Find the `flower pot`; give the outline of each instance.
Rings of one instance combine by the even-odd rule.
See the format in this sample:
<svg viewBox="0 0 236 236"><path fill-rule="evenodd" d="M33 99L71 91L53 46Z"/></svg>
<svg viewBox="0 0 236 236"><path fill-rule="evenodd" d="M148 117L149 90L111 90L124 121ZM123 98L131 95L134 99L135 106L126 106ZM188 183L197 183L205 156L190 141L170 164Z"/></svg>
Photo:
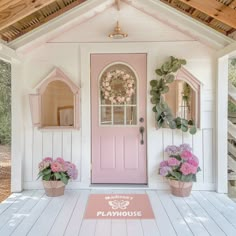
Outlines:
<svg viewBox="0 0 236 236"><path fill-rule="evenodd" d="M183 197L188 197L190 195L192 188L192 182L185 182L174 180L170 180L169 178L170 189L171 187L171 192L174 196Z"/></svg>
<svg viewBox="0 0 236 236"><path fill-rule="evenodd" d="M45 191L46 195L50 197L55 197L64 195L65 185L62 181L47 181L43 180L43 184Z"/></svg>

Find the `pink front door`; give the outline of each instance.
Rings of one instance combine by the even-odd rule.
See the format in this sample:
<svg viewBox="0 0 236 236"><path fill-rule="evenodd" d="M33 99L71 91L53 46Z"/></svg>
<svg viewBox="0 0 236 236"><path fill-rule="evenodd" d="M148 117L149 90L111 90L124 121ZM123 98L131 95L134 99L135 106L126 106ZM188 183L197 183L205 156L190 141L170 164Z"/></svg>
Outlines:
<svg viewBox="0 0 236 236"><path fill-rule="evenodd" d="M92 138L92 183L124 183L147 184L146 136L146 74L147 58L146 54L91 54L91 92Z"/></svg>

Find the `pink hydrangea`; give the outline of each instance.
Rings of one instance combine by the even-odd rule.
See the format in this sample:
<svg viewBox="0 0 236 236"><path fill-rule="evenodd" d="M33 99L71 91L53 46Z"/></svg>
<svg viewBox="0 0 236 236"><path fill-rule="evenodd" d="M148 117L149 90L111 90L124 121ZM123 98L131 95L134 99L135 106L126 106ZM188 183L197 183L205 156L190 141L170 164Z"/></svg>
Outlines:
<svg viewBox="0 0 236 236"><path fill-rule="evenodd" d="M188 151L192 151L192 149L189 144L184 144L186 143L182 144L179 146L179 151L182 152L187 150Z"/></svg>
<svg viewBox="0 0 236 236"><path fill-rule="evenodd" d="M179 166L180 165L180 161L173 157L170 157L167 162L168 162L168 165L171 166Z"/></svg>
<svg viewBox="0 0 236 236"><path fill-rule="evenodd" d="M199 164L198 163L195 159L191 159L186 162L196 167L198 167Z"/></svg>
<svg viewBox="0 0 236 236"><path fill-rule="evenodd" d="M65 162L63 158L59 157L57 157L56 160L58 162L61 164L64 164Z"/></svg>
<svg viewBox="0 0 236 236"><path fill-rule="evenodd" d="M165 152L169 153L167 154L170 155L177 155L179 152L179 147L178 147L174 145L170 145L166 147Z"/></svg>
<svg viewBox="0 0 236 236"><path fill-rule="evenodd" d="M159 171L161 176L165 176L168 175L169 171L171 171L171 168L167 166L165 166L161 168L160 169Z"/></svg>
<svg viewBox="0 0 236 236"><path fill-rule="evenodd" d="M193 153L192 158L193 160L199 164L199 161L198 157L196 157Z"/></svg>
<svg viewBox="0 0 236 236"><path fill-rule="evenodd" d="M187 160L191 159L193 155L190 151L186 150L182 152L180 156L181 156L182 159Z"/></svg>
<svg viewBox="0 0 236 236"><path fill-rule="evenodd" d="M40 171L41 171L50 166L50 163L46 161L42 160L44 161L40 162L38 166L39 170Z"/></svg>
<svg viewBox="0 0 236 236"><path fill-rule="evenodd" d="M197 172L197 168L194 166L186 162L184 163L183 163L180 169L180 170L183 174L184 175L195 174Z"/></svg>
<svg viewBox="0 0 236 236"><path fill-rule="evenodd" d="M68 169L67 172L68 176L73 179L75 179L73 180L77 179L78 175L78 170L76 169Z"/></svg>
<svg viewBox="0 0 236 236"><path fill-rule="evenodd" d="M53 162L53 159L50 157L45 157L43 160L43 161L51 163Z"/></svg>
<svg viewBox="0 0 236 236"><path fill-rule="evenodd" d="M163 167L168 166L168 162L167 161L163 161L160 163L160 167Z"/></svg>
<svg viewBox="0 0 236 236"><path fill-rule="evenodd" d="M58 172L63 171L63 169L61 163L60 163L56 161L55 161L51 163L51 168L53 172Z"/></svg>

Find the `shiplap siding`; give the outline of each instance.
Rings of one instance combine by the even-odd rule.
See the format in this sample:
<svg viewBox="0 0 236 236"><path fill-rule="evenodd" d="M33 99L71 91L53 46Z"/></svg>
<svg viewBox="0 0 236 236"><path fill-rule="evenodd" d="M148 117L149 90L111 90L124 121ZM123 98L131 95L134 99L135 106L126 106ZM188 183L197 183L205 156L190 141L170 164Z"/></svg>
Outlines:
<svg viewBox="0 0 236 236"><path fill-rule="evenodd" d="M163 40L150 42L146 41L133 43L131 42L109 41L110 43L100 41L87 43L81 42L81 37L91 37L83 31L78 30L76 26L53 40L23 55L24 59L22 66L21 86L17 94L23 94L22 101L20 105L23 112L24 139L23 177L23 188L28 189L42 188L41 180L37 180L38 164L46 156L61 157L76 164L79 170L78 179L69 183L68 188L78 188L82 187L89 188L91 183L90 177L91 161L91 124L90 77L90 54L95 53L147 53L147 105L146 109L147 137L148 188L167 189L168 185L165 179L158 175L158 169L159 163L168 157L164 152L166 145L187 143L193 148L193 152L198 156L202 170L197 176L198 181L193 188L200 190L215 190L215 172L216 168L215 145L215 98L216 64L215 51L192 38L181 33L169 26L167 31L161 31ZM200 111L200 128L195 136L185 133L179 130L161 129L156 129L149 92L150 88L149 81L156 78L155 69L163 64L171 55L188 60L185 68L201 82ZM80 129L37 129L32 126L28 94L35 93L34 88L56 67L60 68L80 89ZM154 25L156 29L162 29L164 24L149 16L143 15L144 21L139 24ZM107 13L95 17L90 23L86 22L80 25L81 29L86 28L96 28L96 17L103 17L103 22L108 22ZM141 13L133 8L128 17L133 20ZM147 29L146 34L144 32L142 37L149 37L150 30L144 26L143 30ZM13 112L14 118L19 115ZM17 75L12 80L18 80ZM130 225L130 230L134 227Z"/></svg>

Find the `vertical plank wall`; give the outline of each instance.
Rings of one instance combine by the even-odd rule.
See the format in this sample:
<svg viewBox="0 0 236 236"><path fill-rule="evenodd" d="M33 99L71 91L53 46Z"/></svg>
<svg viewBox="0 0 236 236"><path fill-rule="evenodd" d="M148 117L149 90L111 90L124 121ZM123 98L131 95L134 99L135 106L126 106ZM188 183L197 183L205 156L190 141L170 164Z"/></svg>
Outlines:
<svg viewBox="0 0 236 236"><path fill-rule="evenodd" d="M199 189L214 189L215 179L215 161L214 148L215 142L214 138L215 128L215 110L214 85L212 71L212 57L211 52L207 51L207 48L196 42L191 42L179 43L179 48L176 44L170 43L157 43L155 46L147 44L145 51L149 47L148 64L148 71L147 112L147 130L148 186L151 188L163 189L168 187L165 180L158 174L158 167L160 162L168 157L164 152L166 145L187 143L192 147L195 154L200 160L200 166L202 170L197 176L198 181L194 188ZM41 181L37 180L38 164L43 157L50 156L55 158L60 156L69 161L71 161L77 165L79 169L79 178L71 184L76 184L80 185L82 180L81 175L82 171L90 168L83 160L90 160L89 152L86 149L82 154L82 144L86 140L90 140L91 133L84 133L84 127L90 126L90 121L86 120L81 120L81 130L60 130L56 129L42 130L32 127L30 110L29 109L28 95L39 82L57 66L65 72L73 81L77 86L81 86L81 92L90 96L90 92L84 84L90 82L89 76L85 75L81 71L81 64L79 60L79 48L84 46L77 44L61 44L52 43L31 53L25 64L24 81L25 85L24 110L24 122L25 131L24 135L25 157L23 161L23 168L24 188L32 189L41 187ZM193 136L187 133L183 133L178 130L162 129L156 130L152 110L152 106L149 101L149 80L153 79L155 75L151 73L157 68L156 60L158 54L158 63L162 64L169 55L175 55L187 59L188 63L188 68L198 78L203 80L201 99L201 129ZM89 102L82 100L81 103L86 104L81 112L87 113L90 109ZM210 64L203 71L201 64ZM90 176L86 176L85 179L89 180ZM136 50L140 52L140 47ZM188 51L192 52L191 56Z"/></svg>

